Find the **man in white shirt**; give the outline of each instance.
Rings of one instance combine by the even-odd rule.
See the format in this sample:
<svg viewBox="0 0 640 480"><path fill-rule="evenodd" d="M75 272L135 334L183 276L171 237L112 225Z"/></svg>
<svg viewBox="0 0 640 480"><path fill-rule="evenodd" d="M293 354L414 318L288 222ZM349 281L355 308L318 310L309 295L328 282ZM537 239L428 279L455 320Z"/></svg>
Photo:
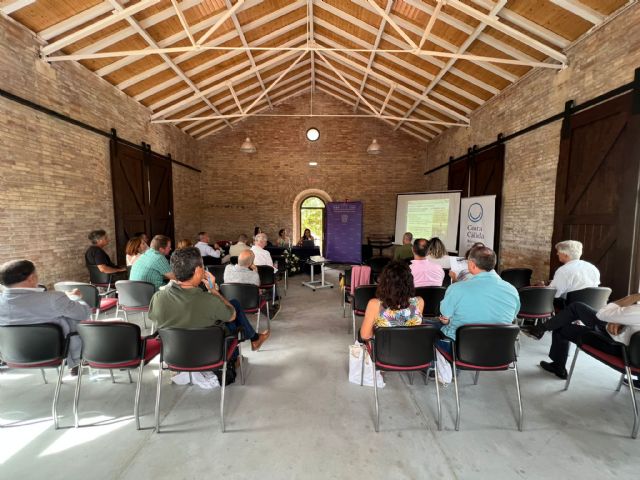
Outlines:
<svg viewBox="0 0 640 480"><path fill-rule="evenodd" d="M238 257L238 263L235 265L227 265L224 271L224 283L240 283L260 285L260 278L255 264L254 263L254 253L250 250L244 250Z"/></svg>
<svg viewBox="0 0 640 480"><path fill-rule="evenodd" d="M194 246L199 249L201 253L202 257L209 256L215 258L221 258L221 251L219 245L216 243L213 248L209 244L210 240L209 236L207 232L199 232L198 235L199 241Z"/></svg>
<svg viewBox="0 0 640 480"><path fill-rule="evenodd" d="M598 287L600 284L600 274L597 268L592 264L586 261L580 260L583 250L582 243L574 240L569 240L557 243L555 246L559 260L563 265L556 270L554 277L549 286L556 288L556 298L566 299L567 293L573 291L591 287Z"/></svg>
<svg viewBox="0 0 640 480"><path fill-rule="evenodd" d="M264 233L258 233L255 237L254 244L251 249L255 256L254 265L267 265L273 267L275 272L277 272L277 269L274 265L270 252L269 252L263 248L267 245L268 236Z"/></svg>
<svg viewBox="0 0 640 480"><path fill-rule="evenodd" d="M522 328L523 333L535 339L541 339L546 331L552 331L553 335L549 356L553 362L540 361L540 366L544 369L565 380L567 376L565 365L568 355L569 343L574 341L587 329L606 332L615 340L624 344L628 345L632 335L640 330L640 306L636 303L640 301L640 293L635 293L607 305L598 311L583 303L577 302L571 304L544 324ZM578 320L585 325L580 325L573 323ZM618 354L613 351L605 353Z"/></svg>

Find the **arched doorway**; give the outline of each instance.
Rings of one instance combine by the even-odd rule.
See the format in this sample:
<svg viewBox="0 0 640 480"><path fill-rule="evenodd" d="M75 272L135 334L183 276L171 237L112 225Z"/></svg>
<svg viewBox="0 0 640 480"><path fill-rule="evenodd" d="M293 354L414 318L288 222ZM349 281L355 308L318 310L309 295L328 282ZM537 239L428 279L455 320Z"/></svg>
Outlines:
<svg viewBox="0 0 640 480"><path fill-rule="evenodd" d="M310 189L299 193L296 197L293 203L293 223L292 240L295 244L300 238L305 228L310 228L316 244L322 249L324 237L324 220L326 203L332 201L331 197L324 191L315 189Z"/></svg>

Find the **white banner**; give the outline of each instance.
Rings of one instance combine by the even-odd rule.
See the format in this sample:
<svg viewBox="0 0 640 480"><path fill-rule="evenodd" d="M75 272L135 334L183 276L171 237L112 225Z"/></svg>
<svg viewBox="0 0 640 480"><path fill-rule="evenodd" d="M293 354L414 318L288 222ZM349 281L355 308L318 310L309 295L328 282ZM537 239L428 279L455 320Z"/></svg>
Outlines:
<svg viewBox="0 0 640 480"><path fill-rule="evenodd" d="M489 195L487 196L470 197L461 199L460 220L459 256L463 256L472 245L477 242L481 242L489 248L494 249L495 207L496 195Z"/></svg>

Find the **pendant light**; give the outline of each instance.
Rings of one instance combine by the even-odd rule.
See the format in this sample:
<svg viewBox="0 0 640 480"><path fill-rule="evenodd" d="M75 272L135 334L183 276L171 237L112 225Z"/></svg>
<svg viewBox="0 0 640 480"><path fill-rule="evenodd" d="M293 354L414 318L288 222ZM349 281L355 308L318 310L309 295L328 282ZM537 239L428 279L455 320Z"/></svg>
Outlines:
<svg viewBox="0 0 640 480"><path fill-rule="evenodd" d="M375 138L374 138L371 143L368 147L367 149L367 153L371 155L376 155L381 153L381 149L380 145Z"/></svg>
<svg viewBox="0 0 640 480"><path fill-rule="evenodd" d="M256 152L256 148L249 137L247 137L243 143L240 149L242 152L251 154Z"/></svg>

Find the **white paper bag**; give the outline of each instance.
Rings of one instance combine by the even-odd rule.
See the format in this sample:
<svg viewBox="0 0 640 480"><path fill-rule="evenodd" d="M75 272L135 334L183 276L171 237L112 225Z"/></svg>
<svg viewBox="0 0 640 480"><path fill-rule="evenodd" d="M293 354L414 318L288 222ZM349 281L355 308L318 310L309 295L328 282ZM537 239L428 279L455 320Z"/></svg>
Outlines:
<svg viewBox="0 0 640 480"><path fill-rule="evenodd" d="M192 372L192 384L204 389L210 389L219 388L220 385L216 375L212 372L204 371L206 372ZM187 385L190 381L189 372L181 372L171 378L172 382L178 385Z"/></svg>
<svg viewBox="0 0 640 480"><path fill-rule="evenodd" d="M441 351L436 350L437 360L437 374L440 381L445 384L451 383L452 379L452 371L450 363L446 359L440 352Z"/></svg>
<svg viewBox="0 0 640 480"><path fill-rule="evenodd" d="M365 347L357 342L354 344L349 346L349 382L359 385L361 384L362 362L363 356L365 360L364 373L364 380L362 384L366 386L373 386L373 368L372 361ZM376 371L377 387L379 388L384 388L385 384L380 371Z"/></svg>

